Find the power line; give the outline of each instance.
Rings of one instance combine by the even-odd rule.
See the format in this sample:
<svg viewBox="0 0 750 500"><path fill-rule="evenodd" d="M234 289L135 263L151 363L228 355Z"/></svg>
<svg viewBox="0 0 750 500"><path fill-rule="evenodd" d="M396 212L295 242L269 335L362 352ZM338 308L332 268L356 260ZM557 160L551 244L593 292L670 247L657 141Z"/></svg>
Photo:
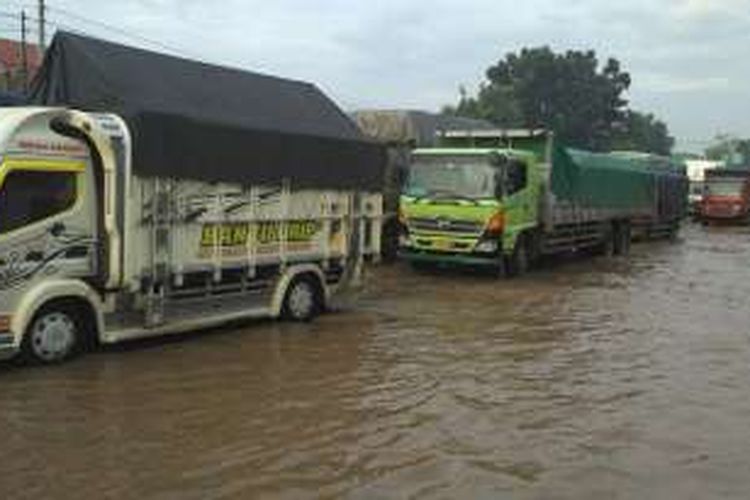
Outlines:
<svg viewBox="0 0 750 500"><path fill-rule="evenodd" d="M26 33L34 33L38 32L38 28L32 24L26 24L25 29L22 25L23 17L28 22L36 23L37 19L27 14L24 15L25 11L20 11L19 13L15 13L4 11L0 11L0 19L8 20L0 26L9 31L15 31L14 35L20 35L24 28Z"/></svg>
<svg viewBox="0 0 750 500"><path fill-rule="evenodd" d="M159 41L103 22L91 19L70 12L62 8L46 5L44 10L62 14L62 16L81 23L99 27L101 29L116 33L122 36L166 50L176 55L185 55L187 52ZM87 36L91 35L90 31L67 23L63 23L52 21L46 18L40 23L40 18L25 13L25 20L35 23L31 25L27 24L26 29L27 34L32 32L42 35L42 26L56 29L60 29ZM18 22L18 26L17 30L20 30L23 9L19 12L0 11L0 18L10 19ZM195 59L201 59L194 55L189 55Z"/></svg>
<svg viewBox="0 0 750 500"><path fill-rule="evenodd" d="M47 5L46 10L51 13L56 13L75 21L104 29L128 38L149 44L171 52L177 55L185 54L192 58L199 59L201 58L191 54L190 52L170 45L144 35L109 24L101 21L88 18L59 7L51 5Z"/></svg>
<svg viewBox="0 0 750 500"><path fill-rule="evenodd" d="M33 11L37 9L36 5L29 3L25 3L9 0L5 0L4 7L12 9L20 12L22 10Z"/></svg>

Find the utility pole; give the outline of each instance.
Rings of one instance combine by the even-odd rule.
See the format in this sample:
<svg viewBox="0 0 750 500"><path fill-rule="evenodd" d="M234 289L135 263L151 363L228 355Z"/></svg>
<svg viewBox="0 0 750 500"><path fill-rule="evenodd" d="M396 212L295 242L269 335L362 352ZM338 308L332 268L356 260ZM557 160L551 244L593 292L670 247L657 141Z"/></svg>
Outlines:
<svg viewBox="0 0 750 500"><path fill-rule="evenodd" d="M25 94L28 90L28 71L27 50L26 35L27 29L26 25L27 19L26 15L25 10L21 10L21 57L22 61L23 81L23 89Z"/></svg>
<svg viewBox="0 0 750 500"><path fill-rule="evenodd" d="M39 25L38 32L39 37L38 48L41 56L43 56L45 51L45 23L46 25L45 17L46 11L45 0L38 0L38 21Z"/></svg>

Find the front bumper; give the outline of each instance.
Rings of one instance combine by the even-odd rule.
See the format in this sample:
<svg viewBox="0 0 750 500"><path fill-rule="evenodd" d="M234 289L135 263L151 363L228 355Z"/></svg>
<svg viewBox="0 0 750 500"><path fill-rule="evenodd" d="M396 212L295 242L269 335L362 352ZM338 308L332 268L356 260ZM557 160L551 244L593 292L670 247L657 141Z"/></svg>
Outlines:
<svg viewBox="0 0 750 500"><path fill-rule="evenodd" d="M708 213L704 213L703 217L707 219L712 219L733 220L740 220L746 217L746 214L729 213L713 212Z"/></svg>
<svg viewBox="0 0 750 500"><path fill-rule="evenodd" d="M8 332L0 333L0 360L7 360L13 358L19 352L19 348L15 341L15 337L12 333Z"/></svg>
<svg viewBox="0 0 750 500"><path fill-rule="evenodd" d="M431 263L438 264L443 263L451 265L481 266L488 267L497 267L500 258L498 254L459 253L443 252L415 249L410 247L402 247L399 252L399 257L407 261L412 262Z"/></svg>

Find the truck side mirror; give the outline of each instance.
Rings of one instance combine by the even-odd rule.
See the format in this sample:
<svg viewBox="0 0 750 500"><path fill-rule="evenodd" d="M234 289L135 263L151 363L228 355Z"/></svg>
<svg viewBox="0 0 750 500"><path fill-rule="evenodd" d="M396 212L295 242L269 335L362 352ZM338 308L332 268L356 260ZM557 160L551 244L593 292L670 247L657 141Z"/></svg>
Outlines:
<svg viewBox="0 0 750 500"><path fill-rule="evenodd" d="M489 163L495 170L495 197L499 199L503 198L505 196L508 177L508 172L509 158L506 156L493 151L489 155Z"/></svg>
<svg viewBox="0 0 750 500"><path fill-rule="evenodd" d="M500 176L496 176L495 188L494 192L495 196L495 198L499 199L503 198L505 194L504 185Z"/></svg>
<svg viewBox="0 0 750 500"><path fill-rule="evenodd" d="M509 163L507 173L508 181L507 192L512 194L525 188L527 183L526 166L522 161L514 161Z"/></svg>
<svg viewBox="0 0 750 500"><path fill-rule="evenodd" d="M489 161L490 165L499 169L506 167L509 162L508 156L499 153L494 151L489 154Z"/></svg>
<svg viewBox="0 0 750 500"><path fill-rule="evenodd" d="M397 170L398 184L401 190L406 186L408 179L409 175L408 168L402 165L398 165Z"/></svg>

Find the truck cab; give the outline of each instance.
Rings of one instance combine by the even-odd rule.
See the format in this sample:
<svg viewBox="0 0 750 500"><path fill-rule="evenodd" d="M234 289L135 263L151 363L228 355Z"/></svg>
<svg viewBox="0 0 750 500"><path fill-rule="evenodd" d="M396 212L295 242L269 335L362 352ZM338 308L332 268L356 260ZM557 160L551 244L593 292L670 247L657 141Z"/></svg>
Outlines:
<svg viewBox="0 0 750 500"><path fill-rule="evenodd" d="M10 357L23 350L32 352L42 361L54 361L76 330L97 330L101 323L102 291L117 285L120 279L120 232L114 218L115 196L105 196L119 188L115 176L115 143L128 144L127 129L120 119L112 115L88 115L75 111L52 108L17 108L0 108L0 357ZM120 178L119 191L127 184ZM34 317L43 319L30 326Z"/></svg>
<svg viewBox="0 0 750 500"><path fill-rule="evenodd" d="M703 223L717 222L722 221L747 223L750 215L750 171L723 169L706 170L705 175L704 188L700 213Z"/></svg>
<svg viewBox="0 0 750 500"><path fill-rule="evenodd" d="M443 147L415 150L400 205L403 234L401 241L401 256L415 265L446 263L488 267L502 271L516 271L518 266L526 266L530 256L518 241L532 237L538 223L543 179L543 167L533 153L512 148L505 134L503 142L493 147L486 143L472 144L468 147ZM450 139L465 138L460 132L451 132ZM492 137L488 132L483 132L481 138Z"/></svg>

